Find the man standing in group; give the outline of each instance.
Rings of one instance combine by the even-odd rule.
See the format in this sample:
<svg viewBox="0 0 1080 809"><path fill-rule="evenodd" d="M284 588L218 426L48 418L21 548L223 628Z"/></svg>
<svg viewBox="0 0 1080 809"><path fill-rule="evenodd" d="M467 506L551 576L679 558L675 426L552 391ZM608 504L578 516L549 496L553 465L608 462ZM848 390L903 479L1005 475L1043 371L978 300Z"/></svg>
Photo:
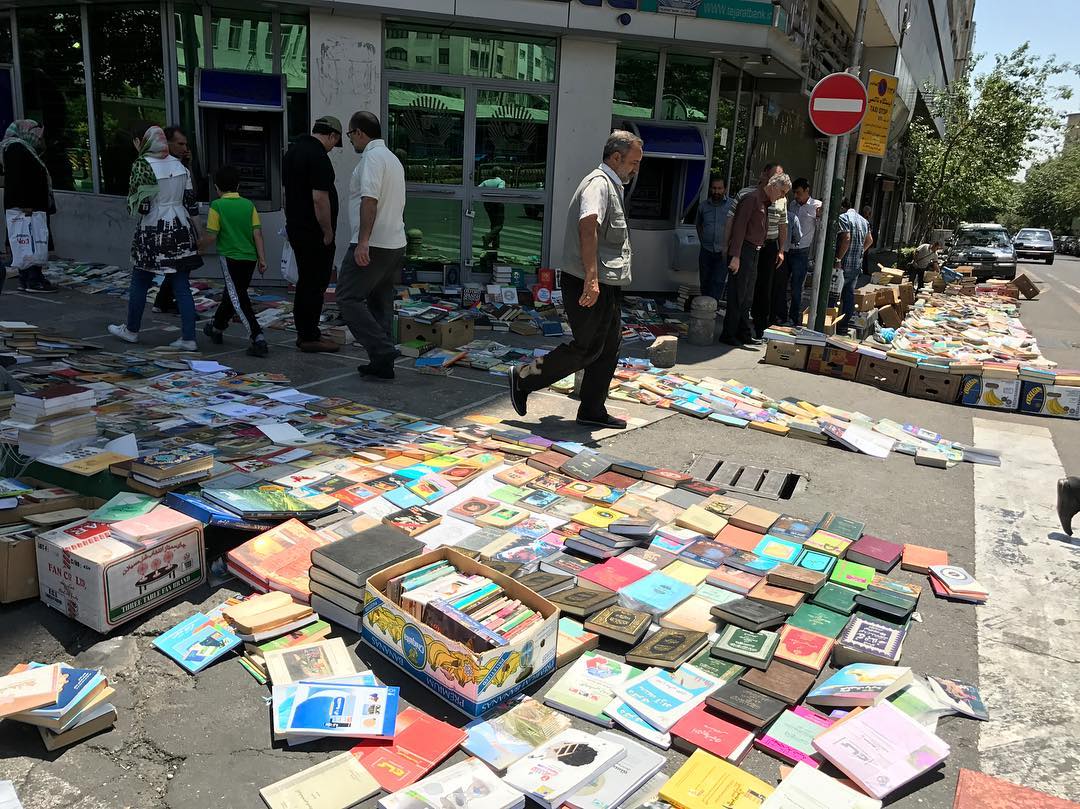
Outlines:
<svg viewBox="0 0 1080 809"><path fill-rule="evenodd" d="M873 238L869 231L870 227L868 221L854 209L849 199L845 198L840 205L844 211L839 217L840 233L836 257L836 266L843 274L843 284L841 294L841 307L844 318L841 328L842 333L849 333L855 314L854 292L863 268L864 255L873 244Z"/></svg>
<svg viewBox="0 0 1080 809"><path fill-rule="evenodd" d="M758 266L755 272L756 286L752 296L754 317L758 335L772 323L774 314L783 318L784 313L772 313L772 306L774 277L776 269L782 265L788 236L786 198L771 206L768 212L766 240L758 254ZM785 172L780 164L770 162L765 164L759 176L758 185L744 188L739 192L736 203L759 189L763 189L770 178ZM735 206L729 210L728 240L730 241L731 227L734 220ZM729 263L733 256L728 254Z"/></svg>
<svg viewBox="0 0 1080 809"><path fill-rule="evenodd" d="M572 342L560 344L551 353L508 371L511 402L518 416L525 416L528 395L584 368L576 423L589 427L623 429L627 422L610 415L604 406L617 363L622 330L620 289L631 282L631 249L622 188L636 176L643 156L643 141L632 133L618 129L609 135L603 151L603 163L582 180L570 201L564 238L562 284L565 311L573 333Z"/></svg>
<svg viewBox="0 0 1080 809"><path fill-rule="evenodd" d="M822 202L811 197L809 183L805 178L797 178L793 184L793 192L794 202L789 205L789 217L798 223L798 240L792 235L792 241L786 257L790 275L790 304L785 311L785 289L780 287L778 297L774 304L774 309L778 317L783 317L783 312L787 312L787 325L801 325L802 298L805 282L811 263L810 253L814 245L818 222L821 216Z"/></svg>
<svg viewBox="0 0 1080 809"><path fill-rule="evenodd" d="M699 282L701 294L715 298L719 303L724 297L727 275L725 236L729 212L733 205L733 201L726 193L725 180L717 175L713 175L710 180L708 197L700 203L696 219L696 228L700 246L699 259Z"/></svg>
<svg viewBox="0 0 1080 809"><path fill-rule="evenodd" d="M338 211L338 200L335 185L335 174L328 152L342 144L342 128L338 118L327 115L315 120L311 134L300 136L284 155L283 166L284 200L287 237L296 257L298 276L294 300L294 321L297 334L297 346L304 352L337 352L338 344L323 339L319 326L325 292L331 278L335 249L335 234Z"/></svg>
<svg viewBox="0 0 1080 809"><path fill-rule="evenodd" d="M397 353L392 337L394 286L404 264L406 241L403 213L406 198L404 167L384 141L378 116L362 110L351 115L347 137L361 157L350 179L349 209L351 236L338 276L337 301L342 316L356 340L367 352L370 363L357 367L360 374L378 379L394 379L394 364Z"/></svg>
<svg viewBox="0 0 1080 809"><path fill-rule="evenodd" d="M177 126L169 126L163 130L167 140L169 153L181 161L191 175L191 153L186 134ZM171 284L163 282L160 286L152 305L152 311L158 313L179 314Z"/></svg>
<svg viewBox="0 0 1080 809"><path fill-rule="evenodd" d="M913 283L917 292L923 287L926 270L931 268L935 271L939 270L938 252L942 246L940 241L935 241L929 244L925 243L919 245L916 249L908 274Z"/></svg>
<svg viewBox="0 0 1080 809"><path fill-rule="evenodd" d="M781 173L772 176L739 201L731 227L727 247L730 275L727 287L727 306L721 340L732 346L761 345L762 341L754 334L751 312L756 292L758 270L761 265L759 257L767 238L769 210L778 199L786 196L792 184L788 175Z"/></svg>

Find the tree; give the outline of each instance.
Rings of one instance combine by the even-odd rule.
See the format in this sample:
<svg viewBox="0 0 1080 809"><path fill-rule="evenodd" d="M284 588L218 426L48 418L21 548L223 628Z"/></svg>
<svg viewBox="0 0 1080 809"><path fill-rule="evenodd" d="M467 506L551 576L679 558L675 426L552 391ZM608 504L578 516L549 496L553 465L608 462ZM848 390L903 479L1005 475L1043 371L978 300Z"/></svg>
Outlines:
<svg viewBox="0 0 1080 809"><path fill-rule="evenodd" d="M1073 233L1073 224L1080 216L1080 144L1070 144L1058 155L1032 166L1028 171L1017 196L1017 216L1021 225L1050 228L1055 234Z"/></svg>
<svg viewBox="0 0 1080 809"><path fill-rule="evenodd" d="M996 218L1008 208L1013 192L1013 180L1024 164L1034 158L1048 134L1059 128L1059 116L1050 103L1054 97L1068 98L1069 89L1053 85L1054 78L1077 69L1073 66L1033 55L1027 42L1009 54L996 55L993 70L977 76L970 70L945 90L927 89L929 114L944 121L944 135L940 138L936 129L926 122L913 123L909 133L910 163L914 168L912 198L920 206L914 234L922 240L931 228Z"/></svg>

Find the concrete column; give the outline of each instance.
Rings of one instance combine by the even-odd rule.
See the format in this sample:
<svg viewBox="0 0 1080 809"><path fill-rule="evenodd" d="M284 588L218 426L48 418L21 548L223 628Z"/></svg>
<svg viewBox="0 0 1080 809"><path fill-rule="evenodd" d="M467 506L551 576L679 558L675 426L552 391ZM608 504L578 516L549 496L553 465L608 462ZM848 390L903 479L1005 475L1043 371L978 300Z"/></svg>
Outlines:
<svg viewBox="0 0 1080 809"><path fill-rule="evenodd" d="M554 267L561 266L568 202L583 177L601 162L604 142L611 129L616 43L567 37L561 40L557 116L554 133L555 143L555 156L551 174L552 196L547 214L551 223L550 265Z"/></svg>

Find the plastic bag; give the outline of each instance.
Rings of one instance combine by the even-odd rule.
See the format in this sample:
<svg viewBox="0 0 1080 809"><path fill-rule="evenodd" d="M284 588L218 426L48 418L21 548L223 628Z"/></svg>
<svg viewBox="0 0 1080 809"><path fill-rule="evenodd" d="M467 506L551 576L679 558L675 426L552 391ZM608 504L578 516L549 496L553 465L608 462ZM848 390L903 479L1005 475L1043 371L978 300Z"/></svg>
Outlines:
<svg viewBox="0 0 1080 809"><path fill-rule="evenodd" d="M283 244L280 263L280 272L282 277L287 283L294 284L298 283L298 267L295 255L284 229L277 234L283 238Z"/></svg>
<svg viewBox="0 0 1080 809"><path fill-rule="evenodd" d="M46 214L42 211L34 212L28 216L18 210L13 209L6 212L6 223L12 255L11 266L18 270L24 270L34 266L45 266L48 261L48 228Z"/></svg>

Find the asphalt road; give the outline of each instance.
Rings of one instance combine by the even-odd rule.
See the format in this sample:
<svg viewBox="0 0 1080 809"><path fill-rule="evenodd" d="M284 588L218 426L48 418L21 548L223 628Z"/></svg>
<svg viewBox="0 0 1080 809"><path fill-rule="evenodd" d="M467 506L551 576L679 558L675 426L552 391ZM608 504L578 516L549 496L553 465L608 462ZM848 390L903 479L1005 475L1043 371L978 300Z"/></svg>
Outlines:
<svg viewBox="0 0 1080 809"><path fill-rule="evenodd" d="M713 424L641 407L612 408L651 420L643 427L598 442L614 454L686 469L702 452L757 466L797 470L806 482L780 509L809 516L832 510L867 521L867 531L890 539L947 548L953 560L993 583L991 603L981 609L923 597L901 661L916 670L980 682L993 718L988 724L950 716L938 728L953 752L941 770L889 804L904 809L949 809L959 767L984 770L1080 801L1080 766L1068 743L1080 736L1078 709L1080 664L1073 644L1080 550L1052 527L1052 478L1062 470L1080 471L1080 423L984 411L912 399L837 380L759 364L760 351L701 349L683 343L678 363L696 373L735 378L769 391L920 424L957 440L1001 443L1007 466L975 470L966 464L947 471L921 467L901 455L882 462L836 449ZM33 601L0 607L0 671L22 660L68 659L104 666L117 685L117 730L56 753L46 753L32 727L0 722L0 777L13 779L26 809L77 805L82 809L190 809L262 807L257 789L346 748L326 742L294 749L271 744L266 693L235 661L224 661L193 678L152 648L151 639L195 610L218 603L234 589L205 587L106 639ZM526 419L515 417L506 405L501 380L464 370L448 378L417 375L404 368L393 385L367 385L355 375L356 352L316 357L295 354L286 333L276 333L269 361L244 357L242 336L234 333L214 357L241 370L272 369L289 374L298 386L313 393L340 395L450 421L472 412L486 412L545 434L585 438L571 422L575 403L556 395L535 396ZM1054 266L1022 265L1045 289L1037 301L1022 304L1022 319L1040 338L1047 355L1065 367L1080 367L1080 259L1060 258ZM56 325L65 333L101 338L123 310L122 301L67 292L47 297L10 295L0 295L0 315ZM346 632L341 632L356 655L384 681L400 685L405 700L458 725L464 720ZM146 342L166 343L175 338L176 320L148 314ZM753 750L743 766L772 783L778 778L777 761ZM665 772L672 773L685 758L671 752ZM626 648L614 643L601 648L617 654Z"/></svg>

